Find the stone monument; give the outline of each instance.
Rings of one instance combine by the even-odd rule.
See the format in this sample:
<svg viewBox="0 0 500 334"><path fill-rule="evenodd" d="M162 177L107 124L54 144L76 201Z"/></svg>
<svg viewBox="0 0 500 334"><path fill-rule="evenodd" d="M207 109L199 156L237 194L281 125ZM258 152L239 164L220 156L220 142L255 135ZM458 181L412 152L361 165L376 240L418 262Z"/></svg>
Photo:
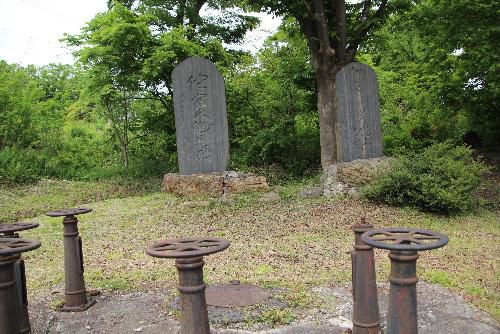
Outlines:
<svg viewBox="0 0 500 334"><path fill-rule="evenodd" d="M355 62L347 65L337 73L336 78L337 115L336 122L337 150L337 163L327 167L324 176L324 195L328 197L338 195L349 195L353 197L361 196L357 188L369 183L381 175L390 168L390 160L383 156L383 147L380 116L380 106L378 92L378 85L376 75L373 69L367 65Z"/></svg>
<svg viewBox="0 0 500 334"><path fill-rule="evenodd" d="M174 70L172 75L173 83L174 106L179 170L181 175L187 175L216 172L224 172L227 166L229 154L229 145L224 80L213 63L206 59L196 56L187 59L180 63Z"/></svg>
<svg viewBox="0 0 500 334"><path fill-rule="evenodd" d="M214 197L218 197L224 194L242 192L250 190L263 190L268 188L265 177L231 171L226 171L229 157L229 143L224 80L213 63L206 59L194 55L177 65L172 73L177 146L179 170L179 174L169 173L164 176L163 189L168 192L180 195L198 195L202 194Z"/></svg>
<svg viewBox="0 0 500 334"><path fill-rule="evenodd" d="M337 73L336 78L337 114L336 125L337 147L337 158L339 162L347 162L359 159L365 159L381 157L383 154L383 147L380 117L380 105L379 101L377 77L373 69L367 65L355 62L347 65Z"/></svg>

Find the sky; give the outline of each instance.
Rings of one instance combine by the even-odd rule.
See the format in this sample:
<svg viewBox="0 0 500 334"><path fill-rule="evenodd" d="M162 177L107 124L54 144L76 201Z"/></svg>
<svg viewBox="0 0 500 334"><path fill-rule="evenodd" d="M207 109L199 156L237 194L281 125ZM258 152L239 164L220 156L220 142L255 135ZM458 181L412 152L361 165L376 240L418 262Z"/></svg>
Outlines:
<svg viewBox="0 0 500 334"><path fill-rule="evenodd" d="M106 10L106 0L0 0L0 60L4 60L10 63L42 65L53 63L73 63L73 58L70 50L59 41L64 33L77 34L83 26L99 12ZM246 49L250 51L256 51L262 44L266 36L275 31L281 21L268 15L260 15L262 22L261 28L251 33L244 44Z"/></svg>

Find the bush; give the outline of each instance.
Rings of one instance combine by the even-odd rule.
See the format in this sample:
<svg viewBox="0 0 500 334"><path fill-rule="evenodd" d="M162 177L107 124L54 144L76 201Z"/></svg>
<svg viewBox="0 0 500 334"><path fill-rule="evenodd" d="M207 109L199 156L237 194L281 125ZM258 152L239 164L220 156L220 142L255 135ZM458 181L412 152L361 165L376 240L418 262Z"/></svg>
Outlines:
<svg viewBox="0 0 500 334"><path fill-rule="evenodd" d="M378 200L396 205L408 205L415 206L424 210L446 213L464 212L473 208L476 203L474 192L478 187L481 181L481 176L489 170L483 163L474 160L471 149L463 146L456 147L449 143L438 143L426 148L419 152L414 152L404 155L400 155L393 163L391 170L371 185L364 189L364 193L368 198Z"/></svg>

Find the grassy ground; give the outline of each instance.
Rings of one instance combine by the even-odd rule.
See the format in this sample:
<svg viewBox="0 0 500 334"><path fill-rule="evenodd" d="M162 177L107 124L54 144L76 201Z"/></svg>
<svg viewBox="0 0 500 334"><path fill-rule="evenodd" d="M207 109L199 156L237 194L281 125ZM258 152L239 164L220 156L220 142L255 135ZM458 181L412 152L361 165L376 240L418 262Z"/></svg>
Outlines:
<svg viewBox="0 0 500 334"><path fill-rule="evenodd" d="M449 235L450 243L444 248L423 253L418 263L420 279L440 284L459 293L500 320L500 273L499 268L500 240L500 213L495 208L463 216L449 217L421 213L411 209L402 209L376 204L345 199L300 199L295 195L300 186L294 185L278 188L283 200L272 203L261 203L258 194L243 195L223 200L182 198L154 191L154 187L144 187L137 190L131 185L58 181L45 181L36 186L12 189L0 189L0 221L10 221L23 218L40 222L40 228L23 233L24 237L41 240L42 246L39 250L26 254L28 270L29 289L34 298L48 295L63 284L62 228L61 219L45 217L42 212L61 207L88 204L95 211L81 217L80 229L84 244L86 282L88 287L113 290L144 290L158 286L175 286L176 276L172 261L152 258L145 254L146 247L157 240L186 236L217 236L229 239L232 244L228 250L206 258L205 277L207 282L226 282L233 279L270 286L289 287L291 305L313 307L308 296L311 287L350 282L350 253L354 236L348 227L365 215L376 227L405 226L435 229ZM377 251L376 256L379 281L385 281L388 273L389 263L386 252Z"/></svg>

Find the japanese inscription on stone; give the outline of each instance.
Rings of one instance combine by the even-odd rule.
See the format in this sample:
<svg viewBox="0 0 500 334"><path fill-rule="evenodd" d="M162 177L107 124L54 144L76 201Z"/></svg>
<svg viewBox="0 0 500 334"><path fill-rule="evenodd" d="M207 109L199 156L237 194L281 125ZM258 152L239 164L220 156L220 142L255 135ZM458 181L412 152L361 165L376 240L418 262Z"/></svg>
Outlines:
<svg viewBox="0 0 500 334"><path fill-rule="evenodd" d="M337 159L342 162L346 162L358 159L365 159L379 157L383 155L383 147L380 117L380 106L378 92L378 87L376 75L373 69L367 65L359 63L350 63L337 73L336 78L337 115L336 122L337 150Z"/></svg>
<svg viewBox="0 0 500 334"><path fill-rule="evenodd" d="M176 127L176 134L179 168L181 176L201 173L222 172L226 169L229 153L228 131L224 81L214 64L203 58L195 56L185 60L175 68L172 75L173 83L174 107Z"/></svg>

